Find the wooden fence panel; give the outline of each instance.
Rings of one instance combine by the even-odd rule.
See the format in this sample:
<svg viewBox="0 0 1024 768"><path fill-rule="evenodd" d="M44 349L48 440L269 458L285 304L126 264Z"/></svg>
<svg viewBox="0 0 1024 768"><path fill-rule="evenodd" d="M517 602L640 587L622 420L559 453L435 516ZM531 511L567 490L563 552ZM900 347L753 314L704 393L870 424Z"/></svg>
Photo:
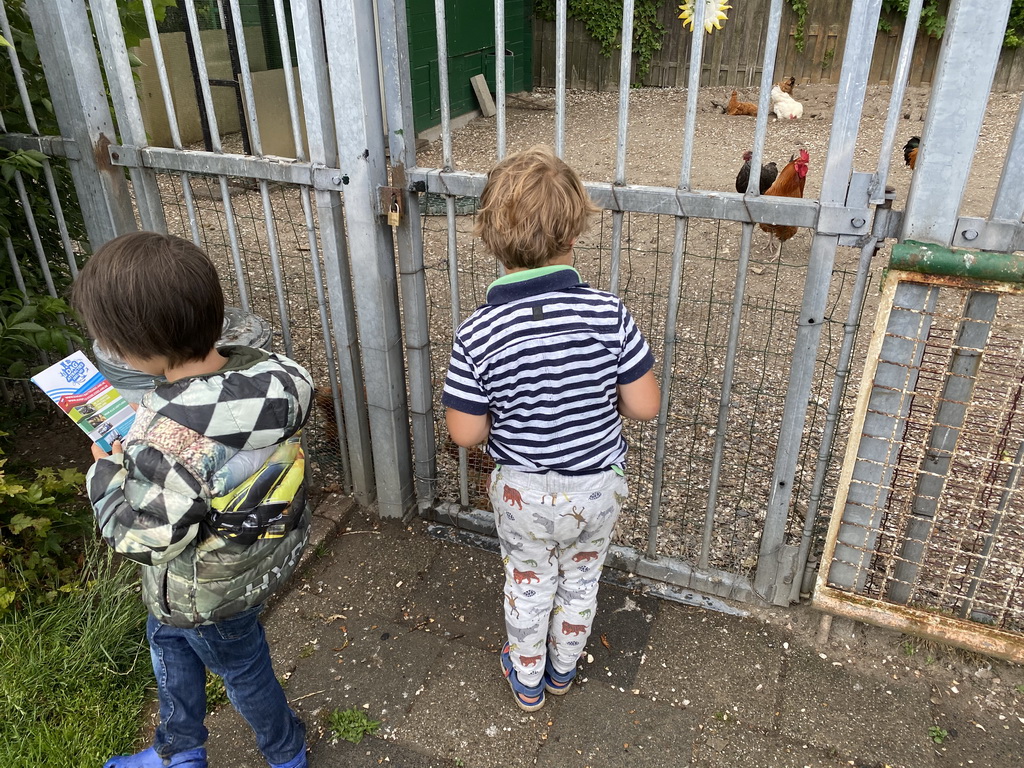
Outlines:
<svg viewBox="0 0 1024 768"><path fill-rule="evenodd" d="M838 82L850 11L850 0L817 0L808 11L803 51L796 50L796 18L789 6L784 5L780 39L775 64L776 81L793 75L800 84ZM706 38L700 85L748 89L759 84L770 0L745 0L740 8L732 8L728 21ZM605 57L580 21L568 19L567 87L595 90L617 90L620 64L617 56ZM659 8L658 17L666 29L661 48L652 58L650 69L642 84L657 87L686 87L688 78L691 32L684 30L678 16L678 0L668 0ZM903 25L893 18L891 30L878 32L869 78L871 84L891 84L896 70ZM534 86L554 87L554 23L534 19ZM942 42L920 33L914 50L908 84L928 87L934 75ZM993 83L993 91L1024 90L1024 51L1004 49ZM635 57L633 71L637 71Z"/></svg>

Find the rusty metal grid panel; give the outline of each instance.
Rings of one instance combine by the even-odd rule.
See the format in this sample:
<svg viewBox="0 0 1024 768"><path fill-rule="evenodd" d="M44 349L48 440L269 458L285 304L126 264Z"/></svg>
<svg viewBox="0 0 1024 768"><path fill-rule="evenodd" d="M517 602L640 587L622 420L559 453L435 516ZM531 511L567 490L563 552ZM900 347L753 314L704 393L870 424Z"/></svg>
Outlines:
<svg viewBox="0 0 1024 768"><path fill-rule="evenodd" d="M1015 285L894 271L888 274L866 366L813 603L830 612L959 645L1020 662L1024 659L1024 493L1019 485L1024 458L1024 290Z"/></svg>

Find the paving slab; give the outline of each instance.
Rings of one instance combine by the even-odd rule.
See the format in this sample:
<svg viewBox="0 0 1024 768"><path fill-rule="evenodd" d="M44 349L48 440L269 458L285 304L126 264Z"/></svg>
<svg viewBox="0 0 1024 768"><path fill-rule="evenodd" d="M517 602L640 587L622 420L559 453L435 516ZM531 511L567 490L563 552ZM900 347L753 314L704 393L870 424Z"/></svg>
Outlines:
<svg viewBox="0 0 1024 768"><path fill-rule="evenodd" d="M598 595L598 606L591 635L588 641L586 652L594 661L583 664L581 674L590 680L630 690L636 687L636 681L661 604L657 599L639 594L633 590L602 583Z"/></svg>
<svg viewBox="0 0 1024 768"><path fill-rule="evenodd" d="M521 711L514 702L510 688L502 676L498 652L484 651L457 641L448 646L439 662L430 669L424 688L415 698L411 711L401 726L392 734L397 744L410 745L446 760L461 762L468 768L506 768L532 765L547 734L549 719L554 711L547 708L531 713Z"/></svg>
<svg viewBox="0 0 1024 768"><path fill-rule="evenodd" d="M776 734L766 733L727 719L723 721L712 720L701 726L701 737L697 741L694 768L837 768L851 764L842 760L834 750L823 749Z"/></svg>
<svg viewBox="0 0 1024 768"><path fill-rule="evenodd" d="M500 555L458 544L434 540L435 553L423 577L415 582L411 593L403 604L408 620L415 624L425 624L433 632L438 632L483 650L498 651L505 641L505 628L502 608L504 576Z"/></svg>
<svg viewBox="0 0 1024 768"><path fill-rule="evenodd" d="M692 713L621 690L607 683L590 682L584 686L575 686L562 697L550 697L558 709L552 708L549 715L551 726L539 755L537 766L547 768L614 766L618 768L676 768L690 764L693 742L697 735L698 718ZM549 712L550 703L542 712Z"/></svg>
<svg viewBox="0 0 1024 768"><path fill-rule="evenodd" d="M643 694L655 699L691 708L705 716L719 714L762 728L768 728L776 716L780 682L784 636L775 628L751 617L737 617L670 603L663 603L635 683Z"/></svg>
<svg viewBox="0 0 1024 768"><path fill-rule="evenodd" d="M897 768L921 768L932 764L933 753L928 729L932 724L929 712L930 691L926 683L912 677L871 676L848 669L844 663L803 647L792 646L785 652L779 710L779 730L788 737L825 749L834 749L845 759L860 763L879 763Z"/></svg>

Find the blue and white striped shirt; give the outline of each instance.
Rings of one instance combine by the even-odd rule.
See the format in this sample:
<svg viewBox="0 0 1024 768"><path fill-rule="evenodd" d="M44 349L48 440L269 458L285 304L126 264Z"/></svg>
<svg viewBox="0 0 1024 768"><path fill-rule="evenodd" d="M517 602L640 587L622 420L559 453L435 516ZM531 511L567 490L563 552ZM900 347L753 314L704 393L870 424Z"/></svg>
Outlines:
<svg viewBox="0 0 1024 768"><path fill-rule="evenodd" d="M590 288L571 266L554 266L512 273L495 281L488 289L486 304L478 308L457 330L441 404L463 413L492 416L487 450L498 464L530 472L555 471L571 474L598 472L623 463L627 448L621 433L621 418L617 410L617 386L634 382L654 367L651 350L618 296Z"/></svg>

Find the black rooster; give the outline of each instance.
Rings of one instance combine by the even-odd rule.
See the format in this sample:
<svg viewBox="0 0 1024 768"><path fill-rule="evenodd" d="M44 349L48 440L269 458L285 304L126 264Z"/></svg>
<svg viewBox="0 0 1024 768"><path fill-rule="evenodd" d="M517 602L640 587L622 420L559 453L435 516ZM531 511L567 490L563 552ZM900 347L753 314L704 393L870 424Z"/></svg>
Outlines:
<svg viewBox="0 0 1024 768"><path fill-rule="evenodd" d="M759 182L759 193L763 195L776 179L778 175L778 169L775 161L762 165ZM741 195L746 193L749 179L750 169L750 163L752 156L752 152L748 150L743 153L744 164L741 168L736 178L736 189Z"/></svg>
<svg viewBox="0 0 1024 768"><path fill-rule="evenodd" d="M913 171L916 165L917 156L920 143L920 136L913 136L905 145L903 149L905 164L909 166Z"/></svg>

